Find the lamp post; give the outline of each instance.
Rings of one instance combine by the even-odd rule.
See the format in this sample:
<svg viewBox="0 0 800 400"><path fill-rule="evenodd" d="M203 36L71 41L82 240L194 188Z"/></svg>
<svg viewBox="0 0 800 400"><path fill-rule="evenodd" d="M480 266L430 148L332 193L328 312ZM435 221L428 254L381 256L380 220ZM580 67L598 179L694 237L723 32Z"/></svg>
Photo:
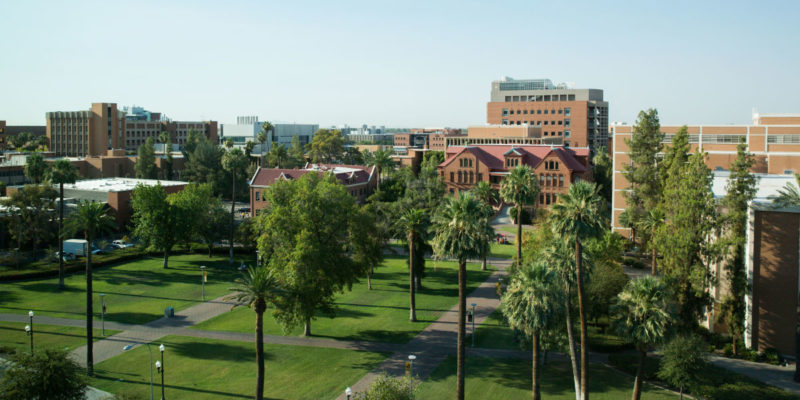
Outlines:
<svg viewBox="0 0 800 400"><path fill-rule="evenodd" d="M201 286L202 300L205 301L204 289L204 285L207 279L206 277L207 272L206 271L206 266L202 265L204 266L199 267L201 268Z"/></svg>
<svg viewBox="0 0 800 400"><path fill-rule="evenodd" d="M32 355L34 352L34 340L33 336L34 332L33 327L33 321L34 313L31 309L28 314L30 319L30 324L24 329L26 329L26 333L30 336L30 349Z"/></svg>
<svg viewBox="0 0 800 400"><path fill-rule="evenodd" d="M164 355L165 347L162 343L159 347L159 348L161 355L161 359L160 366L157 361L157 365L160 368L158 368L161 375L161 399L164 400L165 398L164 377L164 372L165 374L164 367Z"/></svg>
<svg viewBox="0 0 800 400"><path fill-rule="evenodd" d="M413 363L416 358L416 356L412 354L408 356L409 362L410 363L409 370L409 376L412 377L413 377Z"/></svg>
<svg viewBox="0 0 800 400"><path fill-rule="evenodd" d="M103 293L100 294L101 302L101 322L102 336L105 336L104 325L104 315L106 310L105 299L104 300L105 294Z"/></svg>
<svg viewBox="0 0 800 400"><path fill-rule="evenodd" d="M149 362L150 370L150 384L151 394L150 399L153 400L154 396L153 383L153 373L152 366L153 368L152 352L150 348L149 343L145 343L146 346L148 350L150 357L150 364ZM123 351L125 351L129 350L135 346L134 344L130 344L123 347Z"/></svg>
<svg viewBox="0 0 800 400"><path fill-rule="evenodd" d="M352 391L350 387L347 387L345 390L346 399L349 400L351 399Z"/></svg>
<svg viewBox="0 0 800 400"><path fill-rule="evenodd" d="M475 341L475 309L477 304L475 303L471 303L472 311L472 329L471 333L472 339L472 346L474 349Z"/></svg>

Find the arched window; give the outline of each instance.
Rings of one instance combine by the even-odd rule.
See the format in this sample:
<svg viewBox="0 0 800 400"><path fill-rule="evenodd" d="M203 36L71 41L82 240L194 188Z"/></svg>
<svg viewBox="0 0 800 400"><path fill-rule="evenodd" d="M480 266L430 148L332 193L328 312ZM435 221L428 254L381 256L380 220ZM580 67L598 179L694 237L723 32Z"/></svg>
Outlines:
<svg viewBox="0 0 800 400"><path fill-rule="evenodd" d="M559 175L559 187L563 187L564 185L564 177L563 175Z"/></svg>
<svg viewBox="0 0 800 400"><path fill-rule="evenodd" d="M474 181L474 175L473 171L470 171L469 174L469 183L473 183Z"/></svg>
<svg viewBox="0 0 800 400"><path fill-rule="evenodd" d="M458 183L461 183L462 181L462 171L459 171L457 172L458 176Z"/></svg>

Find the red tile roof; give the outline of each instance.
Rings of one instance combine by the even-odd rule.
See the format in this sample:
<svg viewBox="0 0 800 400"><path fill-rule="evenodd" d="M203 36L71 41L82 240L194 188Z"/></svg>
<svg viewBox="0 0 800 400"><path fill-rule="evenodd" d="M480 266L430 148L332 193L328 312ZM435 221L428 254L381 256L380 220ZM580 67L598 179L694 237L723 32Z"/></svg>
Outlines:
<svg viewBox="0 0 800 400"><path fill-rule="evenodd" d="M334 173L337 179L344 185L364 184L372 180L375 168L355 165L317 164L307 164L305 169L291 169L263 168L259 167L250 181L250 186L261 187L266 187L272 184L279 179L295 180L308 173L315 173L322 174L326 172L330 172Z"/></svg>
<svg viewBox="0 0 800 400"><path fill-rule="evenodd" d="M456 157L464 152L469 152L477 157L477 159L491 170L505 170L505 154L510 152L512 148L518 153L522 155L522 164L535 168L548 156L553 152L571 170L575 172L582 172L586 171L586 166L575 157L588 157L589 153L589 148L572 148L560 146L540 145L475 145L473 146L452 146L447 148L446 155L446 159L439 167L444 167L450 164Z"/></svg>

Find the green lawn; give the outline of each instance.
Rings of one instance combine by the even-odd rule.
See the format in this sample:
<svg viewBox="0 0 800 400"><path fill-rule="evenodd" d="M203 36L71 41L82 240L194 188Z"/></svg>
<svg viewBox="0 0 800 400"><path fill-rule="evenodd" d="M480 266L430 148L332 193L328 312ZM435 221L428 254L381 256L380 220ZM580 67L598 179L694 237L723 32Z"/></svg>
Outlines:
<svg viewBox="0 0 800 400"><path fill-rule="evenodd" d="M366 279L353 286L352 291L341 294L337 299L338 310L335 319L320 315L312 323L312 335L350 340L365 340L398 343L405 343L456 304L458 295L457 282L457 263L429 260L426 264L426 276L423 280L423 289L416 294L417 318L420 322L412 323L408 321L409 312L408 276L405 258L391 257L385 260L382 266L375 269L372 290L367 290ZM194 327L199 329L244 332L253 332L255 318L252 309L238 308L230 312L204 322ZM468 264L468 293L488 278L492 271L480 271L479 264ZM264 321L264 333L276 335L284 333L268 311ZM297 327L287 334L296 335L302 334L302 327Z"/></svg>
<svg viewBox="0 0 800 400"><path fill-rule="evenodd" d="M162 258L148 257L94 270L93 276L94 308L96 319L100 316L100 293L106 293L107 320L135 324L145 323L162 317L164 308L170 306L180 311L201 301L201 280L200 265L206 265L208 270L208 281L205 286L206 299L212 299L227 293L232 281L240 275L235 267L229 266L227 258L216 256L210 260L206 255L192 254L169 257L169 269L162 269ZM23 313L34 310L37 315L80 319L85 317L85 274L75 273L66 278L67 290L59 291L56 278L10 283L3 283L0 287L0 312Z"/></svg>
<svg viewBox="0 0 800 400"><path fill-rule="evenodd" d="M34 348L36 352L46 349L55 348L69 351L86 344L85 328L68 327L38 324L34 320ZM17 352L21 351L27 353L30 349L30 338L24 330L26 323L4 322L0 322L0 353ZM102 339L101 333L101 329L94 329L94 340ZM119 332L106 329L106 335L110 336Z"/></svg>
<svg viewBox="0 0 800 400"><path fill-rule="evenodd" d="M508 326L503 318L501 309L498 308L480 325L476 328L475 347L485 348L502 349L519 350L523 347L515 340L514 333Z"/></svg>
<svg viewBox="0 0 800 400"><path fill-rule="evenodd" d="M206 399L253 398L256 382L256 370L254 344L244 342L224 341L176 336L169 336L153 345L164 343L165 347L165 397L169 399ZM265 344L265 398L276 399L332 399L343 392L344 388L356 382L386 358L386 354L358 351ZM95 365L95 377L90 381L90 385L112 393L141 399L149 397L149 356L146 347L139 347L121 355ZM160 376L154 371L156 398L160 397ZM158 352L153 348L155 357Z"/></svg>
<svg viewBox="0 0 800 400"><path fill-rule="evenodd" d="M531 360L519 360L470 357L466 363L466 397L487 400L531 399ZM592 399L613 400L630 398L633 385L633 378L601 365L590 364L590 391ZM542 369L540 378L542 397L548 399L571 400L575 398L571 369L568 362L549 360ZM419 386L417 394L419 399L442 399L453 398L456 387L456 357L450 356L434 371L432 375ZM650 400L677 399L676 395L646 384L641 399Z"/></svg>
<svg viewBox="0 0 800 400"><path fill-rule="evenodd" d="M499 258L507 258L509 259L515 257L516 253L516 246L511 242L508 244L501 244L494 242L491 245L491 252L489 256Z"/></svg>

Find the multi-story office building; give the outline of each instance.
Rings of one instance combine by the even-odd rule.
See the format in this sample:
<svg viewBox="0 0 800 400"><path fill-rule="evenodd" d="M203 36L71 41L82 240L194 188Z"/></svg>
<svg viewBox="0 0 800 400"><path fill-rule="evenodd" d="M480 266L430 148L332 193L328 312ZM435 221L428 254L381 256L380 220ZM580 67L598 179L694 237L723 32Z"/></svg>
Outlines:
<svg viewBox="0 0 800 400"><path fill-rule="evenodd" d="M247 141L254 141L256 145L253 151L255 153L261 153L260 144L257 139L258 134L262 129L263 121L259 121L257 116L239 116L236 124L222 124L220 140L224 141L230 138L236 147L244 147ZM273 128L264 144L264 153L268 152L273 142L279 144L283 144L288 147L291 145L293 136L297 136L300 144L304 146L311 142L315 132L319 130L319 124L296 124L274 123Z"/></svg>
<svg viewBox="0 0 800 400"><path fill-rule="evenodd" d="M218 142L217 121L172 121L159 112L151 112L140 107L124 108L126 114L125 147L126 151L135 151L151 137L158 143L160 132L169 132L171 143L181 149L188 138L190 131L194 131L215 143Z"/></svg>
<svg viewBox="0 0 800 400"><path fill-rule="evenodd" d="M51 148L57 155L76 156L99 156L107 154L109 150L125 148L125 113L117 109L117 105L113 103L92 103L90 110L76 111L59 111L46 113L46 132Z"/></svg>
<svg viewBox="0 0 800 400"><path fill-rule="evenodd" d="M710 169L721 171L728 170L736 157L738 144L741 138L745 139L749 150L754 156L753 172L769 174L787 174L800 172L800 114L753 114L753 125L719 125L715 126L703 125L688 126L689 140L691 151L702 151L707 153L706 163ZM613 157L614 165L613 182L614 194L612 200L613 217L611 227L625 235L630 235L629 230L621 225L618 220L619 214L626 209L627 203L625 193L630 190L630 186L623 173L625 166L630 164L629 147L627 143L631 138L633 127L628 125L615 125L610 127L610 132L613 137ZM662 126L661 130L665 135L663 143L668 147L680 126Z"/></svg>
<svg viewBox="0 0 800 400"><path fill-rule="evenodd" d="M608 145L608 103L603 98L603 91L599 89L575 89L565 84L554 85L550 79L517 80L507 77L502 80L492 82L491 99L487 106L487 120L488 124L520 125L525 124L541 126L543 137L561 137L565 146L588 147L593 151Z"/></svg>
<svg viewBox="0 0 800 400"><path fill-rule="evenodd" d="M417 129L411 129L409 133L395 133L394 138L395 151L401 153L407 153L409 148L439 151L444 151L447 146L446 142L447 138L456 137L467 137L463 135L461 129L445 128L419 128Z"/></svg>
<svg viewBox="0 0 800 400"><path fill-rule="evenodd" d="M562 146L563 142L563 138L554 136L543 137L541 126L534 126L526 124L520 125L496 125L472 126L467 129L467 135L452 136L443 138L445 148L452 146L481 145L488 144L521 145L549 144Z"/></svg>

